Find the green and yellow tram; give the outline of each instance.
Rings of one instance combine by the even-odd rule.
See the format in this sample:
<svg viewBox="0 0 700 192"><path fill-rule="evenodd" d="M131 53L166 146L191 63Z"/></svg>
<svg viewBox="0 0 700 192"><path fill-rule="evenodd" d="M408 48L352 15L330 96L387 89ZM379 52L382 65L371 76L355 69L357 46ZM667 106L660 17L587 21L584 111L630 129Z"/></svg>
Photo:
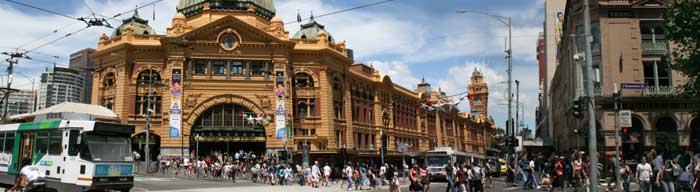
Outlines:
<svg viewBox="0 0 700 192"><path fill-rule="evenodd" d="M13 185L20 168L20 162L25 158L30 159L33 164L38 167L46 177L47 187L61 191L115 190L120 191L129 191L133 186L133 159L131 151L130 137L134 130L134 126L130 125L96 121L82 120L46 120L37 122L9 124L0 125L0 182L9 185Z"/></svg>

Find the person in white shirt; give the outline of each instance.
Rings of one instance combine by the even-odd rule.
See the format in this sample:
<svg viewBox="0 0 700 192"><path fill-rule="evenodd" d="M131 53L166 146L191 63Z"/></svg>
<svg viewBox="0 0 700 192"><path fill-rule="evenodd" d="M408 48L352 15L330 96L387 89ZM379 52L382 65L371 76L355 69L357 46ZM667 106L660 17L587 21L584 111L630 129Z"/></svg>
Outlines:
<svg viewBox="0 0 700 192"><path fill-rule="evenodd" d="M321 175L318 161L315 161L314 164L311 169L312 185L314 187L318 187L320 182L320 177Z"/></svg>
<svg viewBox="0 0 700 192"><path fill-rule="evenodd" d="M352 191L353 181L352 177L354 172L351 163L348 163L348 164L345 169L346 174L348 183L348 191Z"/></svg>
<svg viewBox="0 0 700 192"><path fill-rule="evenodd" d="M329 186L330 182L331 168L327 162L326 164L323 168L323 171L325 180L324 184L325 186Z"/></svg>
<svg viewBox="0 0 700 192"><path fill-rule="evenodd" d="M20 176L17 180L15 185L10 189L7 191L15 191L19 189L21 187L26 186L33 182L45 177L41 172L38 167L31 164L31 159L30 161L28 158L24 158L21 163Z"/></svg>
<svg viewBox="0 0 700 192"><path fill-rule="evenodd" d="M637 178L642 192L651 192L652 189L651 184L651 175L652 169L651 165L647 162L646 158L643 157L641 160L641 163L637 164L636 171L636 178Z"/></svg>

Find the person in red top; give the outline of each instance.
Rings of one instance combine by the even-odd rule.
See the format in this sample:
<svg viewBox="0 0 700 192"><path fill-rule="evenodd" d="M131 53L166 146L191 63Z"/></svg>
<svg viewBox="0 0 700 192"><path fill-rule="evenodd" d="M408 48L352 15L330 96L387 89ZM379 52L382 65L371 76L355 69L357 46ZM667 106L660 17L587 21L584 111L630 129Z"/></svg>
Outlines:
<svg viewBox="0 0 700 192"><path fill-rule="evenodd" d="M563 174L564 168L562 162L562 161L564 158L563 156L558 158L556 163L555 164L556 174L555 178L556 182L555 188L557 186L561 187L562 190L564 190L564 183Z"/></svg>

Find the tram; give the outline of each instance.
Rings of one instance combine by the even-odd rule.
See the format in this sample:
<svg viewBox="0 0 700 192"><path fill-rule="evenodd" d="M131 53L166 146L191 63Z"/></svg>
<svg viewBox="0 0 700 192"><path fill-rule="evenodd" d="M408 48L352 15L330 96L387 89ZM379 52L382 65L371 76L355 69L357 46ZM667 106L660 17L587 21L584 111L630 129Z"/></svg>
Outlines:
<svg viewBox="0 0 700 192"><path fill-rule="evenodd" d="M471 157L469 154L459 151L454 150L449 147L438 147L431 151L426 152L426 163L427 163L430 180L441 179L445 179L444 171L444 167L448 164L448 160L450 160L454 163L460 164L465 163L471 163Z"/></svg>
<svg viewBox="0 0 700 192"><path fill-rule="evenodd" d="M135 126L115 123L87 120L60 120L54 119L25 123L5 124L0 126L0 183L12 186L19 172L22 159L28 158L46 177L47 187L60 191L83 191L104 190L129 191L133 186L133 176L134 168L130 138Z"/></svg>

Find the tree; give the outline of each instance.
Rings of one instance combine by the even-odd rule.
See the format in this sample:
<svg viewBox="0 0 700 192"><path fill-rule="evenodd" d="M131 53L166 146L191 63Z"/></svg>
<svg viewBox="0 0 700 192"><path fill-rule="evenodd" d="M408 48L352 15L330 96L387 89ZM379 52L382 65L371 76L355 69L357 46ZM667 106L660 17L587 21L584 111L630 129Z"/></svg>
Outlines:
<svg viewBox="0 0 700 192"><path fill-rule="evenodd" d="M490 145L491 148L497 149L502 151L505 149L504 146L505 138L504 129L500 128L494 128L492 132L492 137Z"/></svg>
<svg viewBox="0 0 700 192"><path fill-rule="evenodd" d="M668 8L664 18L664 22L667 32L667 39L673 42L675 46L672 50L673 59L667 61L673 69L680 72L687 77L687 81L680 86L681 91L683 96L686 96L694 100L693 111L697 116L700 112L700 84L700 1L696 0L670 0L668 3Z"/></svg>

